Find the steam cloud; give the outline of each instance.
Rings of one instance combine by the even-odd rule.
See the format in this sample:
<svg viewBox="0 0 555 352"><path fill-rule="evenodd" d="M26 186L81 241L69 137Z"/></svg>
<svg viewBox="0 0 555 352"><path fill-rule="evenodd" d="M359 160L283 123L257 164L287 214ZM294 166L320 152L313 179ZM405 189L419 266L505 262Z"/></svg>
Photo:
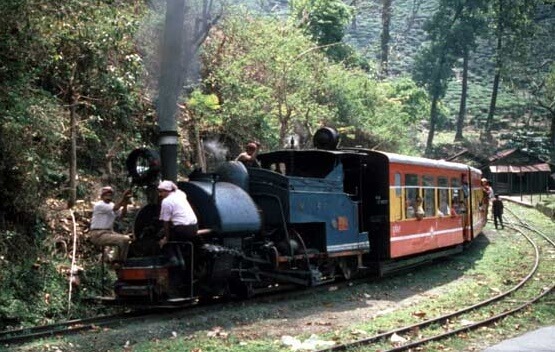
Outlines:
<svg viewBox="0 0 555 352"><path fill-rule="evenodd" d="M229 149L222 144L216 140L206 140L208 141L204 141L203 146L204 144L204 149L208 157L215 159L217 161L225 161L229 152Z"/></svg>

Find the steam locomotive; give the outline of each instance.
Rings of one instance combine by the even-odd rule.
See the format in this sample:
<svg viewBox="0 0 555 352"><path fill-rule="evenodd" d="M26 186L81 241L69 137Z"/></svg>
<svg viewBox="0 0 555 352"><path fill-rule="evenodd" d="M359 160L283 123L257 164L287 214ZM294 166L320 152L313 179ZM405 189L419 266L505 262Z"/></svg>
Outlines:
<svg viewBox="0 0 555 352"><path fill-rule="evenodd" d="M160 208L155 195L137 214L133 228L135 240L131 245L129 257L118 271L114 290L117 302L172 303L218 296L247 297L283 286L316 286L339 279L347 279L362 275L380 275L432 258L458 252L482 230L486 220L481 209L480 170L462 164L401 155L360 148L338 148L338 133L326 127L318 130L313 137L314 150L281 150L258 155L261 167L247 168L239 162L225 162L214 173L196 173L186 182L178 182L178 187L186 193L199 221L198 242L174 243L181 259L177 265L167 261L159 249L158 238L161 227L158 217ZM155 151L137 148L128 158L127 165L134 182L155 193L160 163Z"/></svg>

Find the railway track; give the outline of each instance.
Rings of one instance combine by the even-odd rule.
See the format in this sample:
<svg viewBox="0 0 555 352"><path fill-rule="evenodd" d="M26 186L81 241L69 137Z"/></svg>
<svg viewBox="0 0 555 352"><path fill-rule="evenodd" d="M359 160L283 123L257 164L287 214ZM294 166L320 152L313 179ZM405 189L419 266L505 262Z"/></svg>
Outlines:
<svg viewBox="0 0 555 352"><path fill-rule="evenodd" d="M528 296L517 299L509 300L517 291L522 290L534 280L542 257L536 241L529 236L521 228L534 233L548 243L551 249L555 248L555 242L548 236L531 226L509 209L510 215L516 219L511 224L506 226L521 234L533 248L535 254L534 263L528 274L519 282L508 290L493 297L455 311L430 319L384 332L370 337L333 346L319 351L343 351L357 348L361 350L370 345L383 352L405 351L411 349L418 348L428 343L473 330L496 322L504 318L519 312L533 304L551 292L555 287L553 280L539 289L537 283L532 291L540 291ZM486 308L491 312L487 318L475 319L479 315L473 313ZM403 342L396 342L394 347L390 348L393 335ZM415 333L418 335L416 340L412 340Z"/></svg>
<svg viewBox="0 0 555 352"><path fill-rule="evenodd" d="M509 303L507 298L527 284L536 272L541 259L540 251L534 241L528 235L523 234L534 250L535 256L533 265L527 275L518 283L508 290L491 298L448 314L414 324L389 331L367 338L335 346L321 351L337 351L376 344L385 341L395 334L401 336L418 331L420 335L425 331L426 327L434 325L451 326L447 331L414 341L390 349L379 347L383 351L402 351L417 347L426 343L468 331L484 325L490 324L504 317L522 310L543 297L553 289L553 284L539 294L529 299L514 299ZM107 327L123 325L123 323L146 318L171 314L179 314L179 310L184 308L218 310L225 303L216 301L216 304L197 304L193 306L174 308L170 310L157 308L153 309L146 309L105 316L74 320L45 326L0 332L0 346L14 345L46 337L67 335ZM263 302L265 300L279 300L282 294L291 300L291 295L315 294L319 290L329 290L330 286L354 286L359 281L368 283L368 278L361 280L356 280L323 286L311 290L289 291L251 299L249 303ZM472 311L488 306L502 300L501 312L471 324L465 324L455 327L456 319L462 320L462 316ZM510 226L518 232L518 228L523 228L528 231L532 231L531 226L519 218ZM551 246L555 247L554 241L545 236ZM465 321L472 321L476 319L469 318Z"/></svg>
<svg viewBox="0 0 555 352"><path fill-rule="evenodd" d="M90 330L95 330L104 327L111 326L134 320L139 319L155 314L163 314L159 309L146 309L127 312L80 319L76 319L57 323L33 327L4 331L0 332L0 346L8 346L13 344L17 344L47 337L67 335Z"/></svg>
<svg viewBox="0 0 555 352"><path fill-rule="evenodd" d="M200 302L196 301L178 305L168 305L137 309L126 312L65 321L52 324L4 331L0 331L0 346L9 347L26 343L43 338L63 336L97 330L101 328L120 326L126 323L143 319L175 316L186 310L188 314L201 314L219 310L225 305L236 303L244 305L244 301L227 299L223 298ZM293 287L287 286L271 291L264 295L252 297L248 300L249 304L261 303L293 298L304 295L315 294L319 291L324 291L346 287L351 287L369 280L363 279L332 283L316 287L309 290L300 290Z"/></svg>

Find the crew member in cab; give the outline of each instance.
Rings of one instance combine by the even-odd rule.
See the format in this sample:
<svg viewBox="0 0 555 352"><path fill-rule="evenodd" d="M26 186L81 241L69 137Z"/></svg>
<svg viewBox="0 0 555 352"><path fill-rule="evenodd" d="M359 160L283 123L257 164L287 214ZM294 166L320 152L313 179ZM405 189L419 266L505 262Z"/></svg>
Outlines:
<svg viewBox="0 0 555 352"><path fill-rule="evenodd" d="M238 155L236 159L234 160L242 162L246 167L260 167L260 164L258 160L257 161L258 144L254 142L251 142L247 144L245 151Z"/></svg>

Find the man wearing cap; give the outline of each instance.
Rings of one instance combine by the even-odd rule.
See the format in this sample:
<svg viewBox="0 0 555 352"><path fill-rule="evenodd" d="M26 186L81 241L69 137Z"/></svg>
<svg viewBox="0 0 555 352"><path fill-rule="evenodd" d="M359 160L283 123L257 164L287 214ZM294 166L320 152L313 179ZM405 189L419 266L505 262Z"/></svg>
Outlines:
<svg viewBox="0 0 555 352"><path fill-rule="evenodd" d="M239 154L235 160L235 161L239 161L243 163L246 167L260 167L260 164L256 157L258 146L256 143L252 142L249 142L246 147L246 151Z"/></svg>
<svg viewBox="0 0 555 352"><path fill-rule="evenodd" d="M170 261L175 261L177 258L175 247L166 245L168 241L193 242L197 234L198 228L197 217L187 199L186 194L182 191L171 181L165 180L160 183L158 187L159 196L162 199L161 204L160 219L163 223L164 228L163 231L164 237L159 241L160 247L162 247L170 259Z"/></svg>
<svg viewBox="0 0 555 352"><path fill-rule="evenodd" d="M118 249L113 261L114 264L119 264L126 260L129 247L131 240L131 236L118 233L113 230L114 222L116 218L125 216L127 212L127 206L130 202L131 194L131 190L126 190L123 195L121 200L115 204L112 200L114 194L112 187L106 186L101 189L100 201L96 202L94 205L89 235L91 243L99 247L106 246L116 246Z"/></svg>

